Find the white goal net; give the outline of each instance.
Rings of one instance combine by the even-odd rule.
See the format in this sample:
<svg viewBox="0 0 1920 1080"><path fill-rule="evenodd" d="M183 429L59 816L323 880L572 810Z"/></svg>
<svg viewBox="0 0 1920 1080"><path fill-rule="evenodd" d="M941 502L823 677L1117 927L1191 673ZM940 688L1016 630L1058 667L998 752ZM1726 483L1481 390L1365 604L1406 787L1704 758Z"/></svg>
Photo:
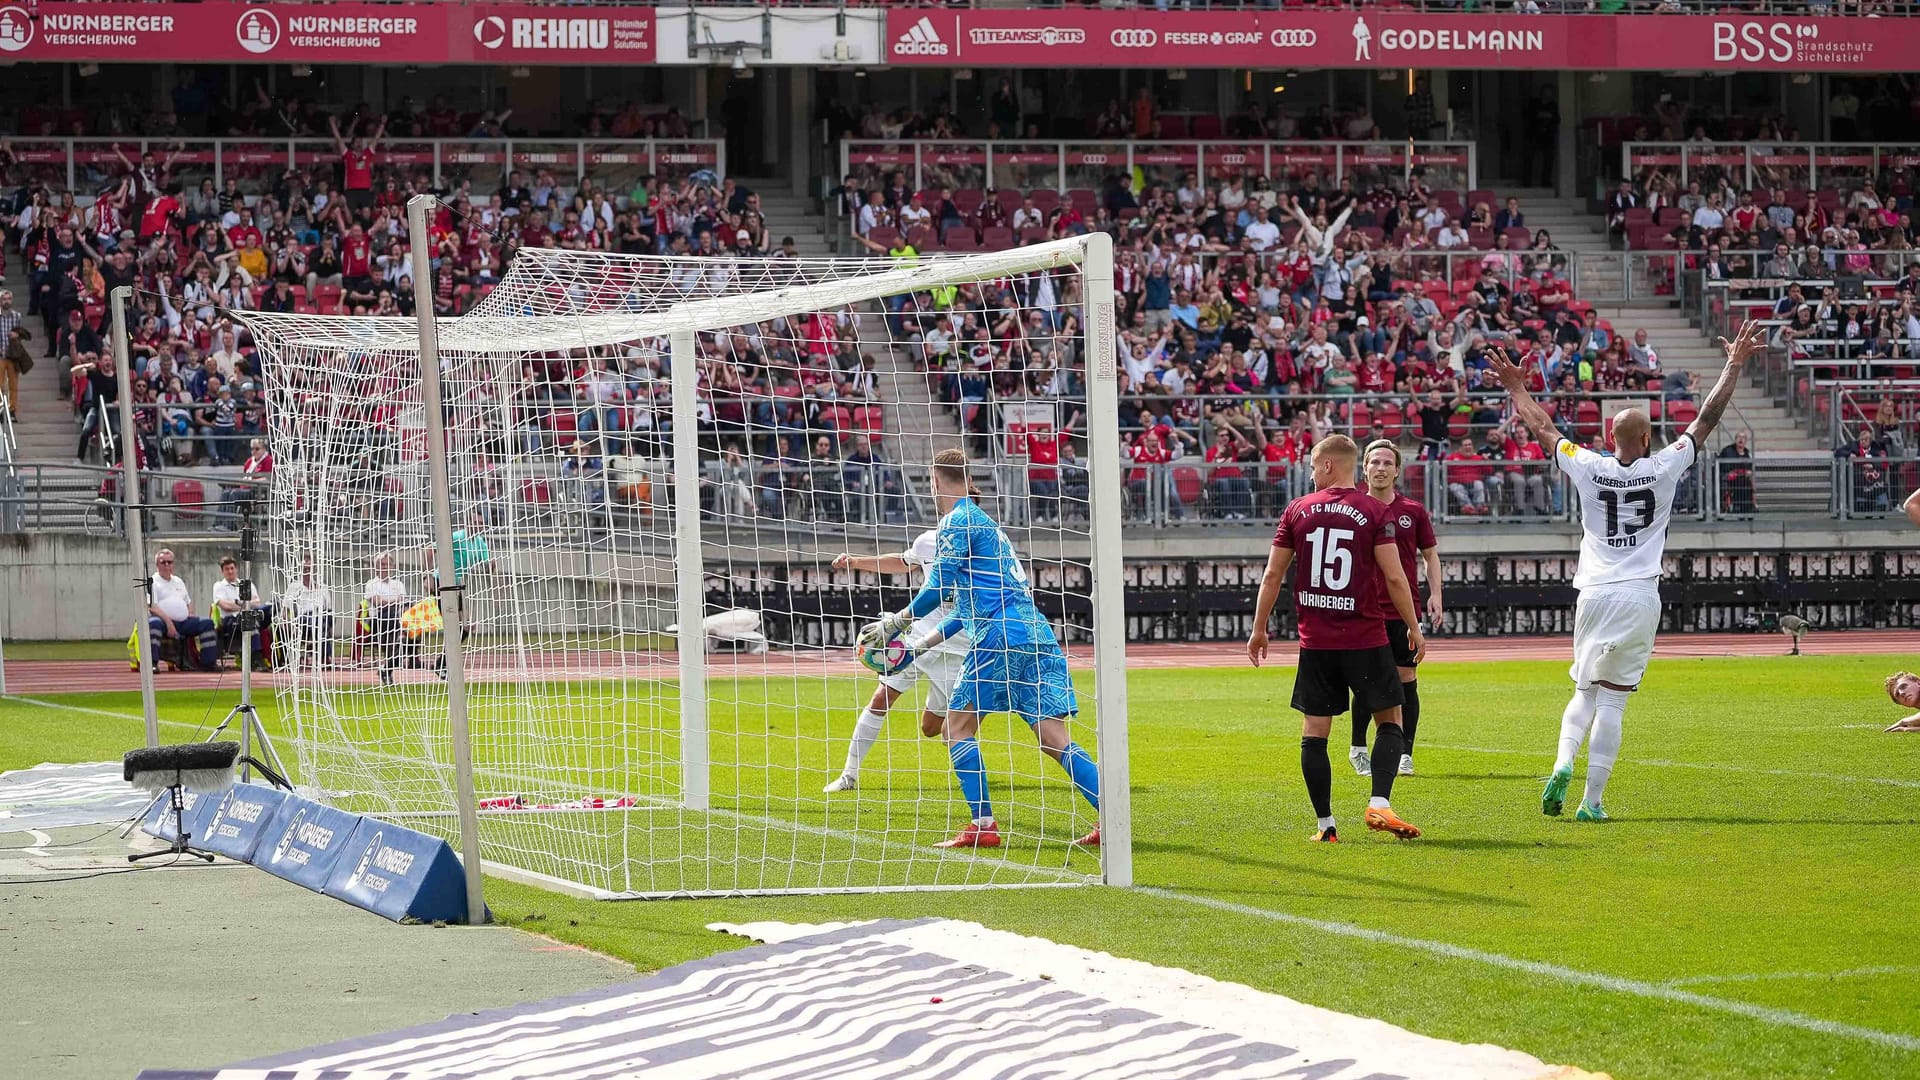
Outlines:
<svg viewBox="0 0 1920 1080"><path fill-rule="evenodd" d="M461 657L479 849L490 870L603 896L654 896L1126 882L1125 704L1110 250L1101 236L979 256L920 260L693 259L528 249L474 311L436 326L454 562L466 609ZM265 364L275 457L270 540L287 677L279 693L302 781L336 804L459 839L460 790L438 616L420 330L416 320L246 314ZM967 639L881 686L853 648L860 626L912 601L930 569L905 555L940 521L928 465L946 448L965 449L982 509L1017 553L1032 603L1069 661L1072 695L1026 666L967 656ZM948 748L935 698L952 683L978 700L1062 712L1070 750L1047 754L1019 715L982 715L972 751ZM983 815L994 819L999 847L937 847ZM1105 846L1075 845L1099 826Z"/></svg>

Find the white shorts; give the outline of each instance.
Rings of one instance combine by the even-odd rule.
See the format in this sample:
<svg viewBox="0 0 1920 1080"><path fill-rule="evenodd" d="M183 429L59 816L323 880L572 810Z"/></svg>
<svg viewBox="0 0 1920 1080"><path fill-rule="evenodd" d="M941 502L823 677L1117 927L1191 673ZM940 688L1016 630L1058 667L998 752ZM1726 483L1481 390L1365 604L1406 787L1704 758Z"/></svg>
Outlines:
<svg viewBox="0 0 1920 1080"><path fill-rule="evenodd" d="M1661 604L1657 590L1596 588L1581 592L1576 608L1573 659L1569 675L1581 690L1601 681L1624 687L1636 687L1641 680L1654 650L1655 638L1660 622Z"/></svg>
<svg viewBox="0 0 1920 1080"><path fill-rule="evenodd" d="M910 692L924 675L930 687L923 711L944 715L955 684L964 667L966 653L935 650L920 657L916 663L892 675L881 677L880 683L902 694Z"/></svg>

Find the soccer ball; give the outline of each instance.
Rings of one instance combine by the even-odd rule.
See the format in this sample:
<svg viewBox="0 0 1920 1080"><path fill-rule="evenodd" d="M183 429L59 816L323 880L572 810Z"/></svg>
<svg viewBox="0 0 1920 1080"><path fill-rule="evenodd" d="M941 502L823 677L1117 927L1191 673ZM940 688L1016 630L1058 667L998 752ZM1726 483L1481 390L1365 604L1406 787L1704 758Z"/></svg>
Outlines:
<svg viewBox="0 0 1920 1080"><path fill-rule="evenodd" d="M886 675L894 673L902 667L908 655L907 647L902 637L896 636L879 646L861 650L860 657L862 664L877 674Z"/></svg>

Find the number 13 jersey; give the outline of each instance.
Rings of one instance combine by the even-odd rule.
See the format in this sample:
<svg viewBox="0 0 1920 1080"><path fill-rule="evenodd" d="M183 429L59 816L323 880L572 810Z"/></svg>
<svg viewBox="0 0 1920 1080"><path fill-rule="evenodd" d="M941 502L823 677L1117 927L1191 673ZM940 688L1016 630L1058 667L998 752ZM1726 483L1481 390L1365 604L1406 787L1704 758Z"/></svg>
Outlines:
<svg viewBox="0 0 1920 1080"><path fill-rule="evenodd" d="M1662 571L1662 557L1677 485L1695 461L1697 449L1690 435L1683 435L1658 452L1627 465L1563 438L1557 444L1553 460L1567 477L1579 503L1584 534L1578 568L1573 584L1577 589L1644 582L1656 587Z"/></svg>

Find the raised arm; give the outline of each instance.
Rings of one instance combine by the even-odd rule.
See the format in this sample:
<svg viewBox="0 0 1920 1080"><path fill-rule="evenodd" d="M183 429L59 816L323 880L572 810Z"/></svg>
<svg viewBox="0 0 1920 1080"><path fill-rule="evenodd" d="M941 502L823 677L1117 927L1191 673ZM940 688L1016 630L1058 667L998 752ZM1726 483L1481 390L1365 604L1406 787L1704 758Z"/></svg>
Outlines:
<svg viewBox="0 0 1920 1080"><path fill-rule="evenodd" d="M1516 414L1529 430L1546 440L1548 446L1556 448L1563 437L1547 411L1533 399L1527 389L1524 370L1514 362L1503 348L1494 347L1487 350L1485 355L1502 385L1508 392Z"/></svg>
<svg viewBox="0 0 1920 1080"><path fill-rule="evenodd" d="M1685 433L1694 442L1696 453L1717 426L1737 386L1738 378L1745 364L1751 356L1764 342L1765 330L1757 321L1750 321L1743 326L1732 342L1722 337L1718 342L1726 354L1726 363L1715 385L1701 405L1698 414Z"/></svg>

